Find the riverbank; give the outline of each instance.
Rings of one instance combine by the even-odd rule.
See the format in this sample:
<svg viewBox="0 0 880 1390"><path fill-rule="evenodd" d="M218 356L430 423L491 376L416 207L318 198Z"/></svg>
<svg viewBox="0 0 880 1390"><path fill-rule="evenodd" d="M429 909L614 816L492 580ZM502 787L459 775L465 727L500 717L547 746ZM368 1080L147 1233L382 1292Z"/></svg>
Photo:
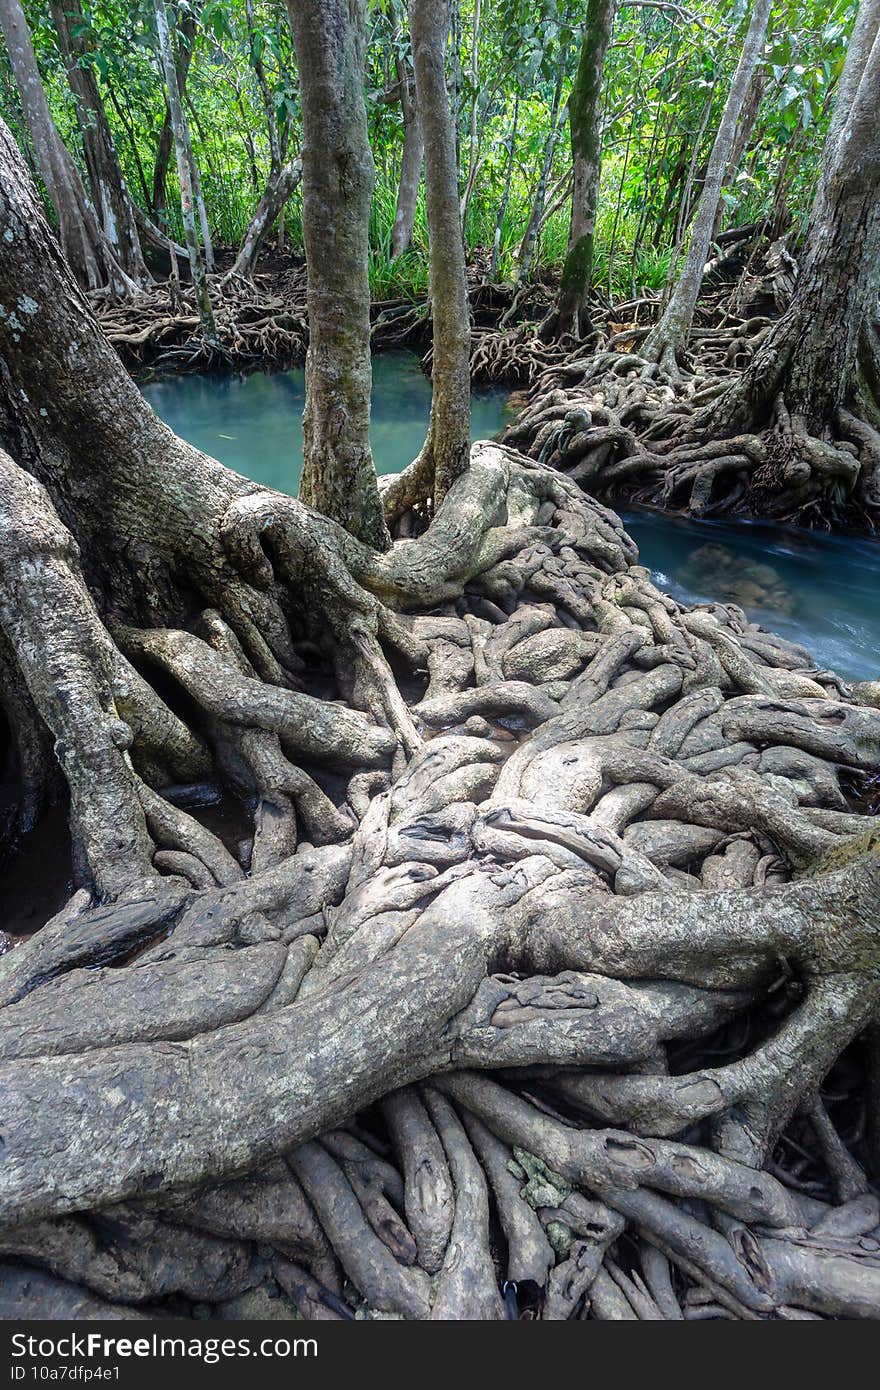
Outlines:
<svg viewBox="0 0 880 1390"><path fill-rule="evenodd" d="M877 461L860 466L856 444L844 441L835 451L830 475L815 476L787 460L792 448L784 418L755 433L727 440L723 431L695 453L688 425L694 411L713 401L746 370L788 302L795 282L794 262L758 247L750 257L716 259L708 268L691 336L688 367L671 374L640 354L657 310L658 296L646 291L624 304L595 303L592 334L585 340L545 338L544 324L556 293L554 284L541 280L519 287L490 280L488 258L479 256L467 269L472 331L471 378L475 388L505 388L516 411L505 438L518 449L565 472L587 491L618 508L647 505L673 515L776 522L871 539L880 525ZM293 255L267 256L252 283L230 278L231 253L225 254L211 283L220 347L205 344L189 287L166 280L135 301L95 303L102 325L128 370L140 383L158 377L211 372L234 376L299 368L304 364L308 343L306 267ZM418 355L426 377L432 369L432 328L427 301L400 294L371 305L372 341L376 352L402 348Z"/></svg>
<svg viewBox="0 0 880 1390"><path fill-rule="evenodd" d="M111 301L99 293L90 300L108 338L128 370L140 381L155 375L212 371L236 374L303 366L308 345L307 283L304 261L291 253L264 257L251 282L231 275L232 252L217 252L217 271L208 277L219 342L212 346L203 341L191 285L184 280L162 279L134 299ZM475 385L521 388L532 384L541 370L565 359L571 343L542 343L534 333L535 324L546 314L556 289L552 283L537 279L520 288L488 278L488 264L478 259L467 268L472 328L472 379ZM431 321L427 299L403 294L374 300L371 307L372 339L375 349L406 348L422 356L424 370L430 375L432 350Z"/></svg>

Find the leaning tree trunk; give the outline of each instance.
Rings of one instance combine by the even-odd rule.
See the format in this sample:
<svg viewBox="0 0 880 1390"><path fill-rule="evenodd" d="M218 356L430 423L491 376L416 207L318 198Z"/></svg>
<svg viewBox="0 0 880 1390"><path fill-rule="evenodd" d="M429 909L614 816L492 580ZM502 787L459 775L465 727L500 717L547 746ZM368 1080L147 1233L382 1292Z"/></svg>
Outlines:
<svg viewBox="0 0 880 1390"><path fill-rule="evenodd" d="M302 165L299 157L284 163L289 135L289 120L280 130L275 111L273 97L259 50L255 43L256 33L253 0L247 0L246 7L248 41L251 49L251 59L263 105L270 152L270 170L266 184L244 237L234 264L224 278L224 283L236 278L251 280L267 233L280 215L288 199L300 181Z"/></svg>
<svg viewBox="0 0 880 1390"><path fill-rule="evenodd" d="M401 168L391 240L391 255L396 258L409 248L412 239L424 151L424 146L414 85L406 65L398 58L398 77L404 133Z"/></svg>
<svg viewBox="0 0 880 1390"><path fill-rule="evenodd" d="M166 97L165 112L157 141L150 206L160 226L167 222L167 177L171 156L174 149L174 140L170 111ZM195 18L190 14L180 14L178 21L178 42L176 46L175 65L179 93L183 102L185 95L195 36Z"/></svg>
<svg viewBox="0 0 880 1390"><path fill-rule="evenodd" d="M393 518L416 503L429 499L436 510L454 481L466 470L470 449L470 321L465 258L458 194L458 166L455 151L455 135L445 77L445 54L451 16L450 3L430 3L426 0L412 0L410 19L417 101L425 148L425 184L430 256L429 287L433 328L432 399L427 439L416 461L384 492L386 515Z"/></svg>
<svg viewBox="0 0 880 1390"><path fill-rule="evenodd" d="M601 167L601 103L605 58L614 25L617 0L589 0L578 69L568 102L573 177L570 227L567 253L562 271L557 309L542 326L542 335L584 337L591 329L589 298L592 282L593 253Z"/></svg>
<svg viewBox="0 0 880 1390"><path fill-rule="evenodd" d="M238 278L246 280L252 280L267 233L280 217L288 200L301 181L302 175L302 158L298 156L271 173L248 228L234 263L224 277L224 282Z"/></svg>
<svg viewBox="0 0 880 1390"><path fill-rule="evenodd" d="M365 20L362 0L349 5L348 0L289 0L288 6L300 77L303 131L302 166L303 198L303 234L308 272L309 344L306 367L306 400L303 418L304 456L300 500L338 521L353 535L380 548L388 544L371 452L369 433L371 379L370 336L370 289L368 271L369 213L374 174L363 95Z"/></svg>
<svg viewBox="0 0 880 1390"><path fill-rule="evenodd" d="M0 957L0 1315L39 1308L47 1317L152 1316L157 1306L233 1317L246 1290L289 1300L302 1317L365 1315L495 1319L534 1286L542 1317L733 1317L878 1316L877 1199L818 1095L824 1076L878 1009L880 859L875 824L845 792L880 769L880 711L856 704L797 647L738 621L733 610L684 610L654 589L619 521L555 472L496 445L479 445L424 535L380 554L297 501L249 483L171 435L126 376L70 277L8 131L0 125L0 299L27 307L0 320L0 627L14 656L16 697L44 722L69 789L78 891L41 931ZM252 835L232 853L190 810L207 783L233 788L250 815ZM785 1168L791 1130L816 1157L810 1193ZM408 709L381 652L392 646L415 704ZM297 672L339 698L320 700L297 690Z"/></svg>
<svg viewBox="0 0 880 1390"><path fill-rule="evenodd" d="M70 0L51 0L51 9L59 46L76 103L92 195L105 234L121 267L134 283L142 287L151 279L143 258L132 199L124 179L102 99L93 70L86 61L87 50L84 38L77 28L84 26L84 17L78 3L70 5Z"/></svg>
<svg viewBox="0 0 880 1390"><path fill-rule="evenodd" d="M760 113L761 106L769 75L765 69L757 68L753 74L744 102L737 128L724 181L726 185L733 182L746 153ZM715 241L725 224L725 220L733 215L722 197L718 203L710 241Z"/></svg>
<svg viewBox="0 0 880 1390"><path fill-rule="evenodd" d="M190 138L177 81L177 72L169 28L165 0L154 0L158 47L164 75L176 156L185 242L187 248L196 304L203 335L209 345L218 345L218 339L207 281L205 262L201 253L196 225L193 180L193 162Z"/></svg>
<svg viewBox="0 0 880 1390"><path fill-rule="evenodd" d="M50 112L20 0L0 0L0 21L25 118L33 143L39 168L57 217L61 244L79 282L84 288L95 289L108 285L114 294L125 295L138 288L118 263L108 242L102 233L93 209L86 195L78 169L60 138Z"/></svg>
<svg viewBox="0 0 880 1390"><path fill-rule="evenodd" d="M646 355L674 372L678 356L685 350L699 293L725 174L728 167L742 108L762 51L772 0L754 0L749 26L710 156L682 270L669 302L642 350Z"/></svg>

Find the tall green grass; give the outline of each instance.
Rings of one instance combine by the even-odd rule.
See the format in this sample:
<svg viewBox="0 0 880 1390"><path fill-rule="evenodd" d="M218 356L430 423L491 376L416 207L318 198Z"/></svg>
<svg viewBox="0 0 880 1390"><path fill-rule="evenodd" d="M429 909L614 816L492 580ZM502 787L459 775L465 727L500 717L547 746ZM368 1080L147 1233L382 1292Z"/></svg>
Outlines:
<svg viewBox="0 0 880 1390"><path fill-rule="evenodd" d="M396 258L391 255L392 233L396 209L397 189L396 182L389 173L381 169L377 174L371 207L370 231L369 270L371 293L374 300L401 298L421 299L426 296L428 287L428 231L423 189L419 195L415 214L412 242L409 249Z"/></svg>
<svg viewBox="0 0 880 1390"><path fill-rule="evenodd" d="M622 199L617 207L617 191L611 179L603 183L597 220L593 270L593 288L617 300L629 298L630 293L663 288L669 268L671 247L653 248L645 239L632 254L642 218L639 207ZM428 293L428 232L423 188L418 197L411 247L397 258L391 256L391 238L396 207L397 185L393 170L378 169L370 216L369 280L374 300L409 298L417 302ZM244 169L207 166L201 175L212 231L218 244L238 245L245 235L256 201L251 181ZM531 193L522 180L514 186L501 224L498 279L512 283L518 274L517 255L529 217ZM492 250L501 196L478 182L467 209L463 233L469 258L480 247ZM541 230L531 273L552 276L560 272L567 250L570 211L567 201L552 213ZM302 252L302 188L294 192L285 211L285 243L294 251ZM168 177L168 213L170 233L181 241L183 233L173 164Z"/></svg>

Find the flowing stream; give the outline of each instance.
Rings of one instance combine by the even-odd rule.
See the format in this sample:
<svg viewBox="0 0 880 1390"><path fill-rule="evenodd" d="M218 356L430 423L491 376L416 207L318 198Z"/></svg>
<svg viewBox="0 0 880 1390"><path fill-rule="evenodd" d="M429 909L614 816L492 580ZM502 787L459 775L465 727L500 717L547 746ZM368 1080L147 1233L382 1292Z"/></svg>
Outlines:
<svg viewBox="0 0 880 1390"><path fill-rule="evenodd" d="M833 668L849 680L880 678L880 543L758 523L697 521L646 510L621 513L658 585L683 601L736 601L753 619L807 646L820 666ZM304 399L304 371L300 370L243 377L181 376L147 383L142 390L156 411L177 433L239 472L284 491L297 492L302 459L300 420ZM375 356L371 434L374 457L378 472L397 472L415 457L423 441L430 404L430 387L414 354L396 351ZM472 408L473 438L493 437L506 424L506 396L502 391L474 392Z"/></svg>

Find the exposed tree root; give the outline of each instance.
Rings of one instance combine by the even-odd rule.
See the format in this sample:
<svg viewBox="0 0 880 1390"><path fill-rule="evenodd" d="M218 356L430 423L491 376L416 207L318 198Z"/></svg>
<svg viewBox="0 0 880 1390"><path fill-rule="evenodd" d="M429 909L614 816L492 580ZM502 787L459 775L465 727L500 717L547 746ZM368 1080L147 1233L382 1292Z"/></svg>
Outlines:
<svg viewBox="0 0 880 1390"><path fill-rule="evenodd" d="M538 375L521 416L505 435L506 442L557 468L596 496L685 509L692 515L746 514L792 520L805 525L875 531L880 520L880 433L869 420L842 409L826 438L813 434L802 417L789 413L783 395L777 396L769 416L753 415L750 426L734 431L715 421L719 406L729 415L725 392L736 389L736 373L751 361L770 329L772 320L756 318L721 328L696 331L692 343L699 374L682 371L677 362L660 354L642 358L638 345L643 330L620 331L605 350L590 356L576 356Z"/></svg>
<svg viewBox="0 0 880 1390"><path fill-rule="evenodd" d="M178 372L205 371L213 368L245 370L260 366L288 367L304 361L308 339L304 275L293 270L279 277L257 274L251 280L232 274L208 277L219 346L208 344L203 337L191 287L171 278L127 301L111 301L95 296L92 305L108 338L129 370L149 368Z"/></svg>
<svg viewBox="0 0 880 1390"><path fill-rule="evenodd" d="M216 476L224 560L192 569L200 595L189 622L104 621L86 592L74 543L42 487L4 456L0 618L32 708L51 732L70 792L79 892L42 931L0 957L0 1313L15 1316L25 1295L48 1316L263 1315L267 1300L301 1317L697 1319L880 1315L880 1228L870 1054L859 1049L880 1000L877 825L849 788L880 769L880 715L800 650L723 606L684 610L653 587L619 521L553 467L482 444L425 533L378 555L291 500ZM219 784L248 803L253 831L246 845L227 845L198 818L182 789ZM617 402L599 427L619 442L633 420ZM641 376L644 390L680 390Z"/></svg>

